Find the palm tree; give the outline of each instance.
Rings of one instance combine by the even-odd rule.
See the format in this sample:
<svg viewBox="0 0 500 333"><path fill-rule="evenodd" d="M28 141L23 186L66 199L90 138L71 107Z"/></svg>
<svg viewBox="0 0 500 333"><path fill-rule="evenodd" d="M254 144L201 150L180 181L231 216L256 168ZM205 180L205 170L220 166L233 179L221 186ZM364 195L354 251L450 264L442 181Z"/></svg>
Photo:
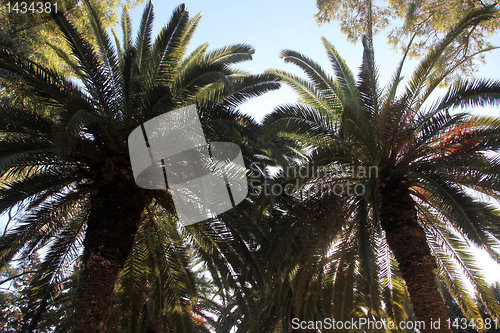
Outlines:
<svg viewBox="0 0 500 333"><path fill-rule="evenodd" d="M254 49L241 43L208 52L208 44L201 45L190 54L185 52L200 18L199 14L190 20L184 4L176 8L167 26L152 40L153 7L150 1L145 9L137 38L132 40L130 17L125 11L122 18L123 42L114 35L116 47L112 45L110 38L102 26L95 9L86 1L91 18L90 23L99 48L93 49L61 12L53 13L53 18L73 51L70 55L55 47L59 55L74 72L80 83L0 46L0 67L4 76L22 84L23 91L30 93L41 102L31 107L9 98L2 98L0 110L1 145L0 150L0 213L15 207L23 211L16 223L0 241L0 260L2 265L18 257L28 257L42 249L47 252L41 270L32 284L32 295L37 300L25 325L27 329L36 327L37 320L58 292L58 285L68 273L68 265L79 256L83 245L81 282L79 287L76 314L72 329L76 332L104 332L116 280L132 250L135 238L147 207L160 204L171 214L175 213L169 192L140 189L134 182L127 145L127 137L132 130L146 121L173 109L197 103L208 141L229 135L228 141L239 143L248 142L248 118L238 113L237 107L247 99L278 88L277 79L272 75L248 75L231 67L235 63L251 59ZM244 153L252 149L241 147Z"/></svg>
<svg viewBox="0 0 500 333"><path fill-rule="evenodd" d="M436 279L440 276L468 319L480 318L479 311L463 282L464 278L470 281L491 315L496 318L500 315L500 307L485 283L470 251L471 243L483 248L499 263L500 256L495 249L500 239L499 212L488 200L500 200L499 170L500 120L457 111L469 107L498 106L500 101L500 82L480 79L456 82L443 97L431 103L429 98L443 80L461 64L443 57L444 51L461 33L498 14L492 6L468 13L420 63L402 88L402 67L411 45L411 41L391 83L383 90L379 89L370 33L363 39L364 51L359 77L357 81L335 48L323 37L323 42L336 76L330 76L314 61L297 52L286 50L282 52L283 59L300 67L307 74L308 80L277 70L269 71L279 76L299 94L302 103L279 107L263 121L268 138L279 137L296 140L302 145L305 158L301 168L316 168L288 201L294 202L286 215L289 227L284 232L290 241L275 251L281 255L276 262L294 262L290 258L301 256L292 271L299 300L295 304L295 310L305 302L301 295L310 295L313 282L306 280L311 276L324 282L322 291L333 298L315 307L332 308L344 318L368 311L369 315L379 315L382 309L391 320L400 320L404 302L397 281L399 271L409 294L416 320L426 322L426 331L430 331L430 320L441 320L441 331L449 331L446 326L447 315ZM348 185L348 180L352 186L358 185L358 193L344 194L335 191L334 185ZM446 64L445 74L438 74L435 70L437 64ZM359 307L356 298L360 292L367 297ZM351 173L337 172L341 168L350 168ZM301 244L300 251L292 251L294 244ZM294 169L284 165L284 170L292 174ZM299 195L304 192L310 195L304 199ZM371 177L367 171L376 166ZM314 307L305 309L310 314Z"/></svg>

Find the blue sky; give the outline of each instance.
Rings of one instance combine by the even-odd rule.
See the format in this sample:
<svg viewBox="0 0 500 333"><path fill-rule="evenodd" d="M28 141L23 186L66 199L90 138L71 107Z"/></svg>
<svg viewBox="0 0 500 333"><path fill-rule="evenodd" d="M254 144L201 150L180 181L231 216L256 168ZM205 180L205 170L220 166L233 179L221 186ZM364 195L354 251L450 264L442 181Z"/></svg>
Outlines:
<svg viewBox="0 0 500 333"><path fill-rule="evenodd" d="M256 50L253 60L238 65L238 67L256 74L271 68L277 68L297 74L302 74L294 65L284 63L279 57L279 52L284 49L291 49L302 53L318 62L330 73L332 72L320 39L324 35L337 49L355 75L361 63L362 51L361 43L354 45L348 42L336 22L319 26L313 16L317 11L314 0L294 1L272 0L235 1L221 0L213 1L194 0L184 2L192 17L198 12L202 12L202 18L191 44L191 50L207 41L212 49L235 43L244 43L252 45ZM248 102L242 107L242 111L253 116L258 120L280 103L296 101L296 95L288 87L283 87L278 91L272 92ZM397 67L402 55L391 49L385 36L382 34L375 37L375 57L382 85L388 82ZM170 1L154 1L155 13L155 33L168 22L173 10L179 3ZM500 78L500 67L496 60L500 55L500 50L496 50L487 55L487 64L481 66L478 76ZM140 22L144 4L131 11L135 32ZM418 62L414 59L406 62L405 68L408 75ZM500 45L500 36L496 35L490 41L496 45Z"/></svg>

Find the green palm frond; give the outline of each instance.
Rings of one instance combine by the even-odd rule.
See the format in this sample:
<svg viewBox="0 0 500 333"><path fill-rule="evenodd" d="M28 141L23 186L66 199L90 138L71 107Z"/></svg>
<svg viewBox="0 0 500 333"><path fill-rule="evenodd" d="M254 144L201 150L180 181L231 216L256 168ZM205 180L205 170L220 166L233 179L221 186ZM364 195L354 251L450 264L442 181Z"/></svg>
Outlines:
<svg viewBox="0 0 500 333"><path fill-rule="evenodd" d="M328 117L316 112L316 109L307 105L296 104L298 105L282 105L276 108L272 114L265 116L263 123L266 128L265 135L270 138L286 129L288 133L294 133L299 135L310 136L319 135L328 136L332 136L337 132L338 124L337 119L333 116Z"/></svg>
<svg viewBox="0 0 500 333"><path fill-rule="evenodd" d="M131 48L132 42L132 24L130 15L127 10L122 11L121 23L123 35L123 39L122 46L123 50L127 50Z"/></svg>
<svg viewBox="0 0 500 333"><path fill-rule="evenodd" d="M186 27L182 34L181 39L180 45L177 52L174 53L170 60L170 64L172 64L173 68L171 71L173 73L181 71L179 65L183 63L187 53L187 49L192 39L202 17L201 12L192 17L188 22ZM168 75L168 71L163 71ZM174 78L175 76L171 77Z"/></svg>
<svg viewBox="0 0 500 333"><path fill-rule="evenodd" d="M95 108L89 108L86 110L97 112L108 117L112 117L113 113L117 110L116 98L117 92L112 79L104 69L104 66L91 46L66 18L62 12L53 13L53 19L63 33L74 55L77 59L85 75L86 80L83 82L87 90L92 97L95 104Z"/></svg>
<svg viewBox="0 0 500 333"><path fill-rule="evenodd" d="M71 271L74 263L79 253L83 239L83 227L87 216L71 216L70 221L54 238L53 242L44 259L37 274L33 278L30 285L29 295L29 309L24 318L24 330L31 331L35 329L42 317L43 313L56 297L61 290L61 286Z"/></svg>
<svg viewBox="0 0 500 333"><path fill-rule="evenodd" d="M228 78L230 82L231 90L224 89L223 85L214 84L198 95L197 105L203 110L212 106L215 105L232 109L236 109L246 101L252 98L260 96L267 92L280 88L279 79L275 76L271 74L260 74L258 75L248 75L240 77L232 77Z"/></svg>
<svg viewBox="0 0 500 333"><path fill-rule="evenodd" d="M153 9L153 5L151 1L149 1L146 6L143 12L142 18L140 24L138 34L134 46L138 53L137 56L137 63L139 71L141 71L147 68L152 45L152 28L154 16Z"/></svg>
<svg viewBox="0 0 500 333"><path fill-rule="evenodd" d="M301 54L291 50L285 50L281 52L280 57L283 58L284 62L294 64L300 67L305 73L312 84L311 86L314 87L317 91L316 95L318 95L325 99L329 105L337 105L341 103L343 94L338 83L329 75L315 62L311 59ZM298 78L290 77L291 80L301 81ZM283 76L290 76L285 73L281 72ZM309 83L302 81L302 82L303 86Z"/></svg>
<svg viewBox="0 0 500 333"><path fill-rule="evenodd" d="M77 85L66 78L51 70L34 63L21 55L15 54L3 45L0 48L0 68L17 76L29 89L28 91L35 94L43 100L50 101L49 105L64 105L67 98L71 96L80 97L81 94Z"/></svg>
<svg viewBox="0 0 500 333"><path fill-rule="evenodd" d="M76 61L61 48L56 45L52 44L48 41L47 43L54 51L64 63L65 64L70 67L72 71L79 80L84 81L85 79L85 74L82 70L81 68Z"/></svg>
<svg viewBox="0 0 500 333"><path fill-rule="evenodd" d="M205 43L200 45L193 51L183 59L182 63L179 67L179 71L183 71L184 70L193 63L195 62L199 62L199 58L200 60L203 55L205 55L208 49L209 45L208 43Z"/></svg>
<svg viewBox="0 0 500 333"><path fill-rule="evenodd" d="M234 44L218 49L212 51L205 54L200 60L200 62L205 63L210 63L219 62L223 63L227 65L234 64L252 59L252 55L254 54L255 50L250 45L244 44Z"/></svg>
<svg viewBox="0 0 500 333"><path fill-rule="evenodd" d="M467 107L500 106L500 82L496 80L485 80L480 79L474 80L460 81L451 86L448 91L439 101L435 103L435 107L431 107L431 110L437 110L462 107Z"/></svg>
<svg viewBox="0 0 500 333"><path fill-rule="evenodd" d="M149 62L150 69L147 73L151 76L145 79L147 87L151 87L154 84L162 82L169 82L168 77L172 75L174 63L179 61L179 59L183 54L179 51L184 47L182 37L188 26L189 17L185 7L181 5L175 9L169 22L168 26L161 29L152 46L151 53L151 58Z"/></svg>
<svg viewBox="0 0 500 333"><path fill-rule="evenodd" d="M106 77L111 77L114 92L116 93L119 88L121 81L121 73L118 66L118 58L117 53L107 33L103 27L99 18L100 16L96 9L93 8L90 2L86 0L85 3L89 12L90 23L95 35L98 49L98 55L103 66L103 69Z"/></svg>
<svg viewBox="0 0 500 333"><path fill-rule="evenodd" d="M379 99L382 97L378 87L378 76L373 53L373 48L370 44L367 35L363 39L363 46L364 48L363 59L359 75L360 76L358 86L362 104L367 110L369 117L372 117L379 112Z"/></svg>
<svg viewBox="0 0 500 333"><path fill-rule="evenodd" d="M438 221L434 220L432 226L429 226L430 234L435 238L431 240L432 248L438 259L438 264L440 275L447 286L453 297L457 299L464 314L470 319L476 320L480 317L478 307L473 298L468 292L465 285L463 275L467 281L471 282L476 290L480 290L485 291L488 296L491 291L487 291L486 285L476 265L470 252L470 248L465 240L458 237L450 232L443 224Z"/></svg>
<svg viewBox="0 0 500 333"><path fill-rule="evenodd" d="M282 81L287 83L298 95L301 102L305 103L314 107L320 112L327 114L332 112L334 116L338 116L340 111L340 106L337 104L331 104L325 96L312 83L297 76L278 70L271 70L267 72L277 75Z"/></svg>
<svg viewBox="0 0 500 333"><path fill-rule="evenodd" d="M397 94L397 90L400 84L404 77L402 75L403 67L407 58L412 44L416 36L416 33L412 35L406 47L402 58L399 63L397 68L391 79L390 83L385 87L383 102L380 104L385 105L394 103L394 100Z"/></svg>
<svg viewBox="0 0 500 333"><path fill-rule="evenodd" d="M356 104L359 96L359 92L356 86L356 82L354 77L344 60L340 55L336 49L326 38L322 37L322 41L327 53L329 59L335 73L336 80L340 86L342 90L343 98L339 98L344 102L341 104Z"/></svg>

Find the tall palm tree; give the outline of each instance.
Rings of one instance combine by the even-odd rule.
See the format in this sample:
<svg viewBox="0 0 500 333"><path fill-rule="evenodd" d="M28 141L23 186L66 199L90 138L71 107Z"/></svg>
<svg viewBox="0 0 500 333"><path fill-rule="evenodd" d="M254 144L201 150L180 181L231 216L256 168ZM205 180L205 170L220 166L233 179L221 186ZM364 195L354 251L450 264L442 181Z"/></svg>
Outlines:
<svg viewBox="0 0 500 333"><path fill-rule="evenodd" d="M298 140L306 157L302 167L317 170L304 180L302 186L288 201L296 202L286 216L290 227L284 232L290 241L277 250L279 263L288 257L303 256L299 264L293 265L292 276L296 277L299 302L294 304L297 310L313 283L303 281L311 276L325 282L323 292L333 297L321 306L332 307L344 318L370 309L369 315L376 314L379 309L386 311L390 320L397 320L404 303L396 302L396 295L402 295L396 279L399 270L410 297L415 318L426 323L425 331L430 331L430 320L441 320L441 331L448 331L446 312L436 278L441 277L469 320L481 318L478 309L463 282L464 278L471 282L492 316L500 316L500 308L483 279L470 251L471 243L483 248L499 263L500 256L495 248L500 240L499 212L489 200L500 200L500 168L498 152L500 145L500 120L459 111L469 107L498 106L500 101L500 82L492 80L475 80L461 81L451 86L443 97L431 103L429 98L443 80L461 64L450 59L443 59L444 50L463 32L496 15L497 9L491 6L468 13L420 63L402 88L402 68L411 42L390 84L383 90L379 89L371 36L365 35L363 60L357 81L334 47L323 37L323 42L336 76L330 76L314 61L297 52L286 50L282 52L283 59L300 67L307 74L308 80L277 70L270 71L279 76L299 94L302 103L280 106L264 120L266 135ZM348 180L352 186L358 185L358 193L342 194L331 185L348 185ZM355 294L360 292L367 297L361 307L357 306ZM302 252L286 251L294 244L303 244ZM446 65L445 74L436 74L437 63ZM349 169L354 173L338 172L340 167ZM311 208L305 216L298 211ZM305 199L300 196L304 191L310 195ZM370 167L376 167L372 176L368 171Z"/></svg>
<svg viewBox="0 0 500 333"><path fill-rule="evenodd" d="M133 42L129 15L125 12L122 17L123 41L114 36L115 46L102 26L97 13L87 1L91 26L99 47L94 50L60 11L52 16L73 51L70 55L55 47L59 55L74 72L79 83L0 46L0 67L5 77L22 83L24 89L40 100L40 104L33 107L25 106L8 98L2 99L0 109L0 177L0 213L15 207L24 209L15 226L0 241L0 260L2 265L20 256L25 257L48 247L41 271L32 285L32 291L38 301L25 328L34 328L39 317L57 292L57 285L68 272L68 264L80 254L83 245L81 282L79 287L76 313L73 328L74 332L104 332L116 280L131 251L145 211L151 204L162 205L171 215L175 213L169 192L140 189L134 182L126 140L131 131L146 121L173 109L197 103L208 141L229 135L233 142L247 142L244 134L249 118L239 114L237 107L247 99L278 88L277 79L272 75L249 75L232 68L232 64L251 59L254 49L241 43L208 52L208 44L201 45L190 54L185 52L200 18L199 14L190 20L184 4L176 8L167 26L152 41L153 7L150 1L145 8L137 38ZM242 148L245 153L252 149Z"/></svg>

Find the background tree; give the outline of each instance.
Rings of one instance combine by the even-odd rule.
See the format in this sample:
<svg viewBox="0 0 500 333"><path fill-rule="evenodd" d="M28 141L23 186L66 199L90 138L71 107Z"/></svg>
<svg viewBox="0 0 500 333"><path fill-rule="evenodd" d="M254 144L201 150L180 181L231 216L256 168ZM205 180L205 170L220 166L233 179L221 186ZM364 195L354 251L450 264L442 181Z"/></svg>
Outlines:
<svg viewBox="0 0 500 333"><path fill-rule="evenodd" d="M483 8L493 4L498 4L498 0L481 0L477 1L461 0L442 1L438 0L400 0L378 1L357 0L353 1L345 0L316 0L318 11L316 15L317 22L321 24L334 20L339 22L342 32L347 35L347 39L352 42L358 42L363 34L367 33L366 18L371 5L373 9L373 30L377 33L390 29L387 33L388 41L396 48L404 52L409 40L414 38L409 54L410 57L424 57L447 32L450 26L458 23L463 16L463 13L475 9ZM465 59L456 74L447 78L447 82L457 78L461 75L472 76L477 69L477 62L484 62L484 57L480 55L473 58L471 56L480 50L494 48L487 39L496 33L500 26L500 18L497 14L493 19L486 22L482 22L458 36L447 49L443 58L443 62ZM436 68L440 68L442 64L438 63Z"/></svg>
<svg viewBox="0 0 500 333"><path fill-rule="evenodd" d="M0 40L3 45L33 61L71 77L75 78L73 71L62 58L58 56L58 52L71 53L69 46L65 41L65 37L55 22L51 19L50 12L54 10L53 4L57 3L57 9L63 11L68 19L80 30L82 37L94 47L97 47L97 41L91 29L86 28L90 19L83 0L41 1L44 9L42 13L29 11L25 13L19 12L23 8L20 1L14 1L0 0ZM100 1L90 0L91 5L98 9L98 14L105 29L118 24L118 11L120 7L131 9L145 0L108 0ZM36 97L20 88L21 82L13 81L10 73L0 70L0 98L11 98L32 108L41 103ZM40 1L30 0L25 2L28 9L33 3L36 10ZM12 8L17 2L19 10L8 12L8 2Z"/></svg>
<svg viewBox="0 0 500 333"><path fill-rule="evenodd" d="M2 332L21 332L26 329L25 320L33 310L36 305L31 284L41 267L41 259L36 256L15 264L20 268L10 268L8 264L2 268L2 282L6 281L1 285L5 288L1 291L0 297L1 301L2 320L0 326ZM41 333L50 332L68 332L71 326L71 319L73 315L74 307L70 302L75 299L76 289L71 287L76 287L77 283L78 270L76 266L74 272L64 280L60 282L60 291L53 303L47 307L44 314L40 317L37 328L33 332Z"/></svg>
<svg viewBox="0 0 500 333"><path fill-rule="evenodd" d="M29 283L29 272L22 272L22 269L11 268L10 265L5 265L0 271L1 284L0 297L0 313L1 315L0 326L3 332L18 332L22 326L22 322L23 312L26 312L27 304L26 300ZM31 267L27 267L28 271L32 269Z"/></svg>
<svg viewBox="0 0 500 333"><path fill-rule="evenodd" d="M14 1L0 0L0 39L16 52L25 55L31 60L62 72L66 69L65 74L71 74L66 64L57 54L51 45L55 46L69 53L70 51L59 28L51 18L50 11L39 13L14 11L8 12L7 2L12 6L21 1ZM77 0L63 0L57 2L57 9L64 12L66 16L78 29L86 40L96 47L96 41L91 29L85 29L88 25L90 18L83 1ZM130 10L145 1L143 0L129 0L123 1L115 0L91 1L92 6L96 9L104 29L111 28L119 23L118 14L120 7ZM34 3L36 8L39 1L27 0L27 7ZM45 3L55 3L55 1L41 1ZM51 7L53 11L55 7Z"/></svg>

